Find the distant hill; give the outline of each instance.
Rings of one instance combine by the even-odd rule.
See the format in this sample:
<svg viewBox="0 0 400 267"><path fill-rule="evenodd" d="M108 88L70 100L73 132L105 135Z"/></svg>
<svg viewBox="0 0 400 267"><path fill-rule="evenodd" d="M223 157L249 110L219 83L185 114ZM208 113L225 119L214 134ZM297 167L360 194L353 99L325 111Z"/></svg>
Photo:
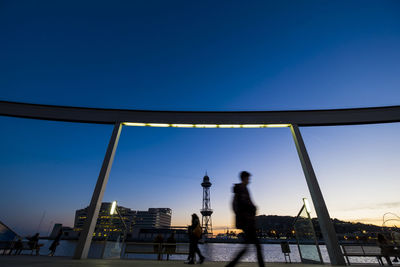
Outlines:
<svg viewBox="0 0 400 267"><path fill-rule="evenodd" d="M296 217L288 216L266 215L256 216L256 225L259 232L260 236L271 237L281 237L285 236L289 238L293 238L294 234L293 230L293 223ZM370 224L356 223L342 221L338 219L333 219L332 221L334 225L335 230L339 237L341 236L345 239L350 238L358 238L375 236L375 233L382 231L382 227ZM320 228L318 222L317 218L312 218L313 225L316 233L317 237L321 238ZM386 228L387 230L390 228Z"/></svg>

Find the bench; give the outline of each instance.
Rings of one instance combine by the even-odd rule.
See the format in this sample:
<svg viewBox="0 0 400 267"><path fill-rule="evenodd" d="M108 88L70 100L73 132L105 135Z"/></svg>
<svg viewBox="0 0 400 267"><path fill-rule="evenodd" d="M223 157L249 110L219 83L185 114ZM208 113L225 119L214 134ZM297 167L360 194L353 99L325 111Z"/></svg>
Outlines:
<svg viewBox="0 0 400 267"><path fill-rule="evenodd" d="M0 241L0 251L2 251L2 255L11 255L13 252L16 253L15 243L17 242L13 241ZM40 249L44 244L37 244L37 246L33 248L30 247L28 241L23 241L22 243L22 247L20 248L21 252L20 253L25 250L30 250L32 255L34 251L36 251L36 255L39 255L39 251Z"/></svg>
<svg viewBox="0 0 400 267"><path fill-rule="evenodd" d="M351 245L342 245L342 247L343 253L346 258L348 265L350 265L350 262L349 257L375 257L380 265L384 265L382 259L382 257L388 256L392 256L396 257L400 256L400 250L395 248L394 246L393 251L393 253L385 254L385 256L382 252L380 247L376 245L360 244L353 244Z"/></svg>
<svg viewBox="0 0 400 267"><path fill-rule="evenodd" d="M2 251L2 253L0 254L5 255L7 251L9 251L12 247L12 242L14 241L0 241L0 251Z"/></svg>
<svg viewBox="0 0 400 267"><path fill-rule="evenodd" d="M126 242L124 252L124 259L127 254L153 254L158 255L158 259L162 259L163 255L189 255L189 243L148 243L130 242Z"/></svg>

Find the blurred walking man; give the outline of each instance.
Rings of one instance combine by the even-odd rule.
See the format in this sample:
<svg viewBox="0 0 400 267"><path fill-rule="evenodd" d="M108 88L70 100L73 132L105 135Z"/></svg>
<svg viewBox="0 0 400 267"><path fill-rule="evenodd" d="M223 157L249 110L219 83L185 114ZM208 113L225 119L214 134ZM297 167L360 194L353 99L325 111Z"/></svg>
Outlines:
<svg viewBox="0 0 400 267"><path fill-rule="evenodd" d="M227 266L231 267L236 265L240 259L246 252L249 244L253 244L256 246L258 263L260 267L264 267L263 257L260 244L257 238L255 224L256 206L252 203L247 187L248 186L251 174L245 171L240 172L241 183L234 185L233 192L234 192L233 207L236 217L236 227L243 230L244 234L244 238L246 245Z"/></svg>

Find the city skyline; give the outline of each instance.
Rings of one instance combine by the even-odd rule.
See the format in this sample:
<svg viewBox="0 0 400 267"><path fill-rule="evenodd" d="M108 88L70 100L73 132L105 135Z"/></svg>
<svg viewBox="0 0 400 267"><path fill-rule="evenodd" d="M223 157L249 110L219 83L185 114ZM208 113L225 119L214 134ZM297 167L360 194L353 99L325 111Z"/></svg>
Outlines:
<svg viewBox="0 0 400 267"><path fill-rule="evenodd" d="M400 16L400 3L396 1L337 2L310 1L306 3L255 1L251 3L173 1L168 3L161 1L115 3L86 1L82 3L43 1L3 1L0 5L0 99L6 101L103 108L154 110L227 111L324 109L400 105ZM193 212L200 214L202 195L201 183L206 170L212 182L211 201L213 229L235 225L231 208L232 185L239 182L238 172L246 170L253 174L249 188L259 214L297 215L303 197L310 197L292 137L289 129L192 129L128 127L124 125L103 202L118 201L119 205L141 210L151 207L170 207L173 211L172 225L188 225ZM20 234L33 234L40 224L43 232L56 222L72 225L74 210L88 206L112 130L112 126L23 119L1 116L0 193L0 220ZM379 223L386 212L400 213L400 201L398 197L400 165L399 123L321 127L301 127L301 131L331 217L343 220Z"/></svg>

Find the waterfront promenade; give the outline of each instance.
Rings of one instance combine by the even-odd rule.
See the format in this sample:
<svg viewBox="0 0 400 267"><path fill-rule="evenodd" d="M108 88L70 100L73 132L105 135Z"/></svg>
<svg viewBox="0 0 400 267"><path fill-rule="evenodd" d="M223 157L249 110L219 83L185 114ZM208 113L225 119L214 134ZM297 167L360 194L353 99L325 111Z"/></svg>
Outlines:
<svg viewBox="0 0 400 267"><path fill-rule="evenodd" d="M181 261L167 261L145 260L133 260L111 259L95 259L75 260L68 257L58 257L36 256L21 255L19 256L0 256L0 267L19 267L26 266L49 267L63 267L82 266L89 267L130 267L135 266L139 267L172 266L183 266L181 267L190 266ZM282 266L301 267L308 267L329 266L331 265L318 265L312 264L312 265L297 263L290 264L280 263L266 263L266 266L277 266L284 267ZM227 262L205 262L201 265L196 266L206 266L221 267L226 266ZM237 266L242 267L254 267L259 265L255 262L249 263L244 261Z"/></svg>

